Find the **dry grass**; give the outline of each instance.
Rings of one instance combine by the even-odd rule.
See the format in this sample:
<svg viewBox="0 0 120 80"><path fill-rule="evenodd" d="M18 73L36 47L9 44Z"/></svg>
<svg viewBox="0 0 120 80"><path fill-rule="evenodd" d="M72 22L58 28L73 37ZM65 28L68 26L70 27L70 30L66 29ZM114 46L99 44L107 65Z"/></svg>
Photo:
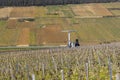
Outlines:
<svg viewBox="0 0 120 80"><path fill-rule="evenodd" d="M120 16L120 10L110 10L112 14L116 16Z"/></svg>
<svg viewBox="0 0 120 80"><path fill-rule="evenodd" d="M13 7L13 11L12 9L10 16L12 18L24 18L31 17L35 17L35 8L33 7Z"/></svg>
<svg viewBox="0 0 120 80"><path fill-rule="evenodd" d="M77 6L72 7L73 13L74 11L75 16L89 16L90 15L84 7L82 6L77 5Z"/></svg>
<svg viewBox="0 0 120 80"><path fill-rule="evenodd" d="M94 16L92 17L97 16L111 16L112 14L112 13L108 11L105 7L99 4L90 4L88 5L79 5L71 7L75 15L76 16L87 17Z"/></svg>
<svg viewBox="0 0 120 80"><path fill-rule="evenodd" d="M4 8L0 8L0 18L4 18L9 17L12 10L12 8L8 7Z"/></svg>
<svg viewBox="0 0 120 80"><path fill-rule="evenodd" d="M99 4L92 4L84 7L86 8L86 9L93 13L93 15L100 16L111 16L112 14L103 6Z"/></svg>
<svg viewBox="0 0 120 80"><path fill-rule="evenodd" d="M101 3L104 7L109 8L120 8L120 2L116 2L112 3Z"/></svg>

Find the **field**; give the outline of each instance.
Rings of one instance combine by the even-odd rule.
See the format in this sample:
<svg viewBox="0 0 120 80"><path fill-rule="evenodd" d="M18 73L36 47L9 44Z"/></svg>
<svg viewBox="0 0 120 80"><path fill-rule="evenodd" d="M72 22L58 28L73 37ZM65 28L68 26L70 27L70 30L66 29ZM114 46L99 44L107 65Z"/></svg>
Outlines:
<svg viewBox="0 0 120 80"><path fill-rule="evenodd" d="M25 43L24 44L31 45L63 45L67 44L67 33L63 33L60 31L65 30L76 30L76 32L72 33L71 36L71 41L74 42L76 38L78 38L80 42L80 44L84 44L83 45L88 43L91 44L107 43L114 42L119 42L120 40L120 5L119 7L120 3L118 2L114 3L98 3L84 4L80 4L60 5L40 6L20 7L8 7L0 8L0 46L9 46L24 45L21 39L25 39ZM28 29L27 33L26 35L24 32L24 29ZM8 20L2 19L4 18L8 18ZM25 34L23 37L23 33Z"/></svg>
<svg viewBox="0 0 120 80"><path fill-rule="evenodd" d="M88 41L92 42L90 41L97 42L112 41L116 40L116 41L118 40L119 42L119 36L120 32L119 34L120 27L119 29L120 22L119 24L120 20L120 19L116 18L110 18L112 19L104 18L105 19L101 18L99 19L77 19L77 22L80 24L74 24L72 28L73 29L79 30L78 33L75 34L80 35L81 41L85 41L88 42L86 41L90 42ZM110 23L112 22L114 21L114 23ZM86 23L88 24L85 24ZM109 23L111 24L108 24Z"/></svg>
<svg viewBox="0 0 120 80"><path fill-rule="evenodd" d="M29 46L29 37L30 29L28 28L23 28L21 31L18 41L17 46L20 46L25 45Z"/></svg>
<svg viewBox="0 0 120 80"><path fill-rule="evenodd" d="M26 18L29 17L27 18L31 17L30 18L35 16L35 11L34 7L14 7L10 14L10 18Z"/></svg>
<svg viewBox="0 0 120 80"><path fill-rule="evenodd" d="M0 79L3 80L3 79L6 80L40 80L116 80L116 75L120 76L120 52L119 54L120 48L120 43L114 43L110 44L95 45L89 46L81 46L77 48L57 48L37 50L15 51L11 52L0 52Z"/></svg>
<svg viewBox="0 0 120 80"><path fill-rule="evenodd" d="M55 45L55 43L59 44L59 45L63 43L66 44L67 44L67 35L66 34L61 32L62 30L62 29L61 25L46 25L45 27L44 25L42 29L38 29L37 32L37 40L38 44L50 44L51 43ZM51 35L53 36L48 36ZM61 40L61 38L62 38L62 39Z"/></svg>
<svg viewBox="0 0 120 80"><path fill-rule="evenodd" d="M17 7L0 7L0 80L119 80L118 77L120 78L120 1L115 3L99 3L79 4L59 5L39 6ZM67 33L61 32L64 30L75 30L76 32L71 33L71 41L75 43L75 39L79 39L80 47L73 47L71 48L65 47L67 44Z"/></svg>
<svg viewBox="0 0 120 80"><path fill-rule="evenodd" d="M78 5L76 6L72 6L72 9L75 15L77 16L84 17L88 17L88 18L93 16L96 17L101 16L99 17L106 16L112 16L111 12L109 12L106 8L99 4L88 4L90 5L87 4L83 6Z"/></svg>
<svg viewBox="0 0 120 80"><path fill-rule="evenodd" d="M10 46L16 45L16 41L18 37L19 31L19 29L8 29L6 28L7 24L5 21L0 21L0 34L1 32L0 37L0 44L1 46L5 46L12 45ZM8 34L9 34L9 35L8 36Z"/></svg>
<svg viewBox="0 0 120 80"><path fill-rule="evenodd" d="M114 15L119 16L120 14L120 9L119 11L120 6L119 3L111 3L107 4L103 4L103 6L107 8L107 10L108 8L110 12ZM112 6L111 7L111 5L112 5Z"/></svg>
<svg viewBox="0 0 120 80"><path fill-rule="evenodd" d="M4 8L0 8L0 18L5 18L9 17L12 10L12 8L8 8L10 7L6 8L8 7Z"/></svg>

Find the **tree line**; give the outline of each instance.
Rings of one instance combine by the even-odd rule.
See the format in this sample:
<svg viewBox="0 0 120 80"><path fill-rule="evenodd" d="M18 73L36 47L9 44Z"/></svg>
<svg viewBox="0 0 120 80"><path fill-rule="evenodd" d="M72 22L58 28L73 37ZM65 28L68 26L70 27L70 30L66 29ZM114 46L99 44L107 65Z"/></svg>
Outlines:
<svg viewBox="0 0 120 80"><path fill-rule="evenodd" d="M39 6L44 5L42 6L49 5L58 5L61 4L59 5L64 4L73 4L86 3L94 3L107 2L115 2L120 0L0 0L0 6L33 6L31 5L35 6Z"/></svg>

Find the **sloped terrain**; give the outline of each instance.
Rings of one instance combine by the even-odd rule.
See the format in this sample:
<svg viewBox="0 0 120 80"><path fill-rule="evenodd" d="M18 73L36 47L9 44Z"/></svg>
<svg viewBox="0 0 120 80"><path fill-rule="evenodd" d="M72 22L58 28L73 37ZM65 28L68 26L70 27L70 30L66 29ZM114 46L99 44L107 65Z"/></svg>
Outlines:
<svg viewBox="0 0 120 80"><path fill-rule="evenodd" d="M91 43L90 44L106 43L120 41L120 11L120 3L118 2L115 3L102 3L82 4L62 5L42 6L22 7L12 7L11 12L10 10L8 20L1 20L0 23L0 46L17 45L18 42L19 44L19 45L23 45L22 42L22 38L23 40L25 39L25 44L27 43L29 45L60 45L67 44L67 33L62 33L62 30L76 30L76 32L72 33L71 34L71 41L73 41L74 42L76 38L78 38L81 44ZM1 13L5 12L6 8L1 8ZM26 27L28 31L27 34L24 33L23 29L26 29ZM24 37L23 35L22 37L23 33L25 34ZM27 39L25 38L29 38L30 39ZM20 38L20 42L19 40Z"/></svg>

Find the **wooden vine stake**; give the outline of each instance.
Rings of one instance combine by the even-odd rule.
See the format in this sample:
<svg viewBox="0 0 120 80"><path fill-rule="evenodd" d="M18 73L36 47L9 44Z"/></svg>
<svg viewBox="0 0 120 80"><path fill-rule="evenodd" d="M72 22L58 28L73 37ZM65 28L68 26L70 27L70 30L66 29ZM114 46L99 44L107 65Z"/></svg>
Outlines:
<svg viewBox="0 0 120 80"><path fill-rule="evenodd" d="M11 69L10 68L11 78L13 80L15 80L15 78L13 74L13 70Z"/></svg>
<svg viewBox="0 0 120 80"><path fill-rule="evenodd" d="M99 65L101 66L101 62L99 54L101 52L97 52L98 60Z"/></svg>
<svg viewBox="0 0 120 80"><path fill-rule="evenodd" d="M30 80L29 69L28 65L26 65L26 68L28 80Z"/></svg>
<svg viewBox="0 0 120 80"><path fill-rule="evenodd" d="M35 80L35 76L36 75L32 74L32 80Z"/></svg>
<svg viewBox="0 0 120 80"><path fill-rule="evenodd" d="M85 65L86 76L86 80L89 80L89 64L87 62Z"/></svg>
<svg viewBox="0 0 120 80"><path fill-rule="evenodd" d="M15 78L13 74L13 70L11 64L10 65L10 69L11 79L14 80L15 80Z"/></svg>
<svg viewBox="0 0 120 80"><path fill-rule="evenodd" d="M54 67L57 74L57 65L53 56L52 57L52 58L54 66Z"/></svg>
<svg viewBox="0 0 120 80"><path fill-rule="evenodd" d="M119 71L116 75L116 80L120 80L120 73Z"/></svg>
<svg viewBox="0 0 120 80"><path fill-rule="evenodd" d="M112 65L110 58L108 60L108 66L109 70L110 80L112 80L112 67L111 63Z"/></svg>
<svg viewBox="0 0 120 80"><path fill-rule="evenodd" d="M45 66L46 65L42 64L42 73L43 79L45 76Z"/></svg>
<svg viewBox="0 0 120 80"><path fill-rule="evenodd" d="M61 70L61 80L65 80L64 77L64 72L65 71Z"/></svg>

